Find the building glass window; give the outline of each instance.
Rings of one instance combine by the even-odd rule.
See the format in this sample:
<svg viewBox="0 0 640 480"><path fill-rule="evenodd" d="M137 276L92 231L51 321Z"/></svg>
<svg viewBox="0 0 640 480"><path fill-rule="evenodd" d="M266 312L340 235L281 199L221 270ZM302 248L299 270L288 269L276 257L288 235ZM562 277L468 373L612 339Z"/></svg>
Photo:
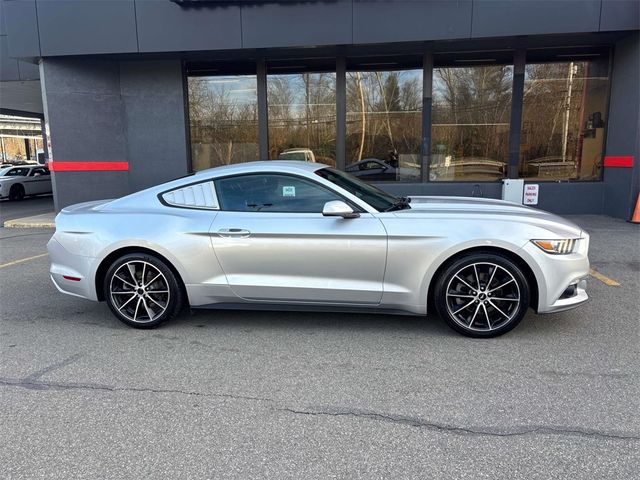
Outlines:
<svg viewBox="0 0 640 480"><path fill-rule="evenodd" d="M269 159L314 161L335 166L336 146L336 73L300 73L294 74L268 75L267 80L269 155Z"/></svg>
<svg viewBox="0 0 640 480"><path fill-rule="evenodd" d="M420 163L422 132L422 70L405 70L399 71L347 72L347 98L346 171L365 181L420 181Z"/></svg>
<svg viewBox="0 0 640 480"><path fill-rule="evenodd" d="M526 66L519 170L522 178L539 180L593 180L601 178L603 149L608 91L608 60L530 64Z"/></svg>
<svg viewBox="0 0 640 480"><path fill-rule="evenodd" d="M255 160L259 158L257 114L257 84L255 75L233 75L229 76L215 76L189 77L188 83L192 168L196 171L212 167Z"/></svg>
<svg viewBox="0 0 640 480"><path fill-rule="evenodd" d="M494 181L506 177L508 158L509 130L512 90L513 67L508 65L433 68L432 147L429 177L431 181Z"/></svg>

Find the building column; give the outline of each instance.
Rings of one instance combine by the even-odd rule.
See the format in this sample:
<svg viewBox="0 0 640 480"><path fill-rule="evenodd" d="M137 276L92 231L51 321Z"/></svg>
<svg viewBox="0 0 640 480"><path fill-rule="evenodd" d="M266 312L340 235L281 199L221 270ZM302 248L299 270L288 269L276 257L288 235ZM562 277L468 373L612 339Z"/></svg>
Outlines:
<svg viewBox="0 0 640 480"><path fill-rule="evenodd" d="M512 90L512 101L510 121L508 165L507 178L515 179L519 177L519 160L521 137L524 89L526 58L526 51L522 49L514 52L514 68Z"/></svg>

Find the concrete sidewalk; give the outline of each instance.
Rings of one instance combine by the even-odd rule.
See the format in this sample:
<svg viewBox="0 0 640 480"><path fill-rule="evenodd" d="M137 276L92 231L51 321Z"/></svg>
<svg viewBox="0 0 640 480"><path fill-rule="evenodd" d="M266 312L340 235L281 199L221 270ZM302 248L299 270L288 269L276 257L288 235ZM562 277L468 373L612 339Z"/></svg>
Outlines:
<svg viewBox="0 0 640 480"><path fill-rule="evenodd" d="M49 212L43 214L10 220L4 222L2 227L9 228L55 228L55 220L56 212Z"/></svg>

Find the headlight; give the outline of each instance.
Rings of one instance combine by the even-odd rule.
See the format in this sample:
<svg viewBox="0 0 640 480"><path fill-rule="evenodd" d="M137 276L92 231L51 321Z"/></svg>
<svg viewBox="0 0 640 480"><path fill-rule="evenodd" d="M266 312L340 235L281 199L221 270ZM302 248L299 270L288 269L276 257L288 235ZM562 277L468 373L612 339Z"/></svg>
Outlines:
<svg viewBox="0 0 640 480"><path fill-rule="evenodd" d="M563 239L561 240L531 240L534 244L544 251L551 254L569 254L573 252L577 243L577 239Z"/></svg>

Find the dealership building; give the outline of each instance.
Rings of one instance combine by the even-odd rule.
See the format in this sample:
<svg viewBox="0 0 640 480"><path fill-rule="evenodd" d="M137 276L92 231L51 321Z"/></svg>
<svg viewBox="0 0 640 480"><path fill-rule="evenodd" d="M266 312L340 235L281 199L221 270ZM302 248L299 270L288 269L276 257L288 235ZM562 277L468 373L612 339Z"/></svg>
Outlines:
<svg viewBox="0 0 640 480"><path fill-rule="evenodd" d="M501 198L505 182L515 189L533 185L537 207L563 214L603 214L629 220L640 189L640 2L636 0L110 0L0 0L0 106L4 115L42 119L43 145L52 176L56 210L76 202L121 196L201 169L253 160L294 159L325 163L401 195L457 195Z"/></svg>

